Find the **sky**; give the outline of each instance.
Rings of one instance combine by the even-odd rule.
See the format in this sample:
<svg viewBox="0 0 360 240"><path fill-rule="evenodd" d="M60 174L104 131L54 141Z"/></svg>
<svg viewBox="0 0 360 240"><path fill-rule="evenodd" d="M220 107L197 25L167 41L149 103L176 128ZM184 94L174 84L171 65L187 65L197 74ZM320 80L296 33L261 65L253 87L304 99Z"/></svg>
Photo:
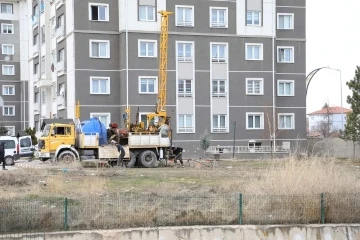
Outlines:
<svg viewBox="0 0 360 240"><path fill-rule="evenodd" d="M351 92L346 85L346 82L354 78L356 65L360 65L360 4L360 0L306 0L307 10L307 31L306 70L307 74L317 68L327 66L341 70L342 79L343 101L343 107L349 108L350 107L346 102L346 98ZM321 109L325 102L329 102L330 106L341 106L340 75L337 71L322 69L315 75L310 84L307 96L307 113Z"/></svg>

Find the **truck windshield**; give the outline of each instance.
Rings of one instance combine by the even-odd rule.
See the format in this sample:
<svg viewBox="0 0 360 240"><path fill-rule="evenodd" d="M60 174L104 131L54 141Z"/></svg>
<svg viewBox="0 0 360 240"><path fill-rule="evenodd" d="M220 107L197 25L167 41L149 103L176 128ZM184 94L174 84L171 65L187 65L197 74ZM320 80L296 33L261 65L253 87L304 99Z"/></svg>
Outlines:
<svg viewBox="0 0 360 240"><path fill-rule="evenodd" d="M42 137L46 137L49 136L51 128L51 126L50 125L46 125L42 133Z"/></svg>

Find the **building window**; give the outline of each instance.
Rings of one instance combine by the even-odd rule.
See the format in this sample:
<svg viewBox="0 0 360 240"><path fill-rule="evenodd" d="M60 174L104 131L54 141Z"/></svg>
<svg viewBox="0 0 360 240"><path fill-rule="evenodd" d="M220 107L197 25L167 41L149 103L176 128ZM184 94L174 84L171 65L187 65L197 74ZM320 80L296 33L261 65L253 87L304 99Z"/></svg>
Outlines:
<svg viewBox="0 0 360 240"><path fill-rule="evenodd" d="M225 97L226 95L226 80L212 80L212 97Z"/></svg>
<svg viewBox="0 0 360 240"><path fill-rule="evenodd" d="M3 85L3 87L2 91L3 95L15 95L15 86L13 85Z"/></svg>
<svg viewBox="0 0 360 240"><path fill-rule="evenodd" d="M277 23L277 28L280 29L286 29L284 30L294 29L294 14L282 13L278 13L277 16L278 16Z"/></svg>
<svg viewBox="0 0 360 240"><path fill-rule="evenodd" d="M247 78L246 81L246 94L249 95L263 95L263 79L257 79Z"/></svg>
<svg viewBox="0 0 360 240"><path fill-rule="evenodd" d="M178 96L181 97L192 97L192 80L178 80Z"/></svg>
<svg viewBox="0 0 360 240"><path fill-rule="evenodd" d="M59 96L64 97L65 95L65 83L62 83L58 85L59 92Z"/></svg>
<svg viewBox="0 0 360 240"><path fill-rule="evenodd" d="M90 40L90 57L93 58L110 58L110 41L98 40Z"/></svg>
<svg viewBox="0 0 360 240"><path fill-rule="evenodd" d="M192 6L181 6L177 5L176 7L175 5L176 13L176 26L191 27L195 26L194 25L194 7Z"/></svg>
<svg viewBox="0 0 360 240"><path fill-rule="evenodd" d="M2 75L15 75L15 66L13 65L2 65Z"/></svg>
<svg viewBox="0 0 360 240"><path fill-rule="evenodd" d="M143 5L139 5L139 21L155 21L155 7L153 6Z"/></svg>
<svg viewBox="0 0 360 240"><path fill-rule="evenodd" d="M215 28L227 28L228 26L228 13L227 15L228 9L226 8L214 7L210 7L210 17L211 15L210 22L210 27Z"/></svg>
<svg viewBox="0 0 360 240"><path fill-rule="evenodd" d="M157 123L158 123L158 119L160 118L156 117L155 117L148 122L147 117L148 114L150 114L150 113L146 113L142 112L143 113L139 113L139 115L140 121L144 123L146 129L147 128L150 126L152 126Z"/></svg>
<svg viewBox="0 0 360 240"><path fill-rule="evenodd" d="M226 61L227 54L226 53L226 44L211 44L211 50L212 62L214 62L225 63Z"/></svg>
<svg viewBox="0 0 360 240"><path fill-rule="evenodd" d="M111 121L111 117L110 113L90 113L90 118L96 118L100 120L100 122L101 122L106 126L104 127L108 127Z"/></svg>
<svg viewBox="0 0 360 240"><path fill-rule="evenodd" d="M40 3L40 9L41 13L43 13L45 9L45 7L44 0L41 0Z"/></svg>
<svg viewBox="0 0 360 240"><path fill-rule="evenodd" d="M247 116L246 123L246 129L250 130L257 129L263 129L264 127L264 113L246 113L246 118Z"/></svg>
<svg viewBox="0 0 360 240"><path fill-rule="evenodd" d="M294 63L294 47L278 47L278 54L277 59L279 63Z"/></svg>
<svg viewBox="0 0 360 240"><path fill-rule="evenodd" d="M38 44L39 39L39 35L37 34L35 34L33 38L33 44L34 46Z"/></svg>
<svg viewBox="0 0 360 240"><path fill-rule="evenodd" d="M191 43L177 43L177 58L179 62L189 62L193 61L193 44Z"/></svg>
<svg viewBox="0 0 360 240"><path fill-rule="evenodd" d="M44 44L45 42L45 25L41 26L41 43Z"/></svg>
<svg viewBox="0 0 360 240"><path fill-rule="evenodd" d="M4 106L3 109L3 116L15 116L15 106Z"/></svg>
<svg viewBox="0 0 360 240"><path fill-rule="evenodd" d="M65 19L64 14L61 14L61 15L57 17L57 28L58 28L65 25Z"/></svg>
<svg viewBox="0 0 360 240"><path fill-rule="evenodd" d="M139 77L139 93L142 94L157 94L157 77Z"/></svg>
<svg viewBox="0 0 360 240"><path fill-rule="evenodd" d="M247 11L246 24L246 25L251 26L260 26L261 24L261 12L259 11Z"/></svg>
<svg viewBox="0 0 360 240"><path fill-rule="evenodd" d="M110 78L108 77L90 77L90 93L93 94L110 94Z"/></svg>
<svg viewBox="0 0 360 240"><path fill-rule="evenodd" d="M45 57L44 55L41 59L41 65L40 66L41 74L44 74L45 72Z"/></svg>
<svg viewBox="0 0 360 240"><path fill-rule="evenodd" d="M263 44L258 44L246 43L246 60L263 60Z"/></svg>
<svg viewBox="0 0 360 240"><path fill-rule="evenodd" d="M291 114L287 113L279 113L278 116L278 128L281 129L294 129L294 115L292 112Z"/></svg>
<svg viewBox="0 0 360 240"><path fill-rule="evenodd" d="M216 133L227 132L226 119L226 115L213 115L213 121L212 128L212 132Z"/></svg>
<svg viewBox="0 0 360 240"><path fill-rule="evenodd" d="M294 96L294 81L292 80L278 80L278 96Z"/></svg>
<svg viewBox="0 0 360 240"><path fill-rule="evenodd" d="M193 121L193 115L179 115L178 122L178 132L181 133L192 133L194 132Z"/></svg>
<svg viewBox="0 0 360 240"><path fill-rule="evenodd" d="M91 3L89 3L89 20L96 21L109 21L109 4Z"/></svg>
<svg viewBox="0 0 360 240"><path fill-rule="evenodd" d="M12 44L2 44L2 54L5 55L14 55L14 45Z"/></svg>
<svg viewBox="0 0 360 240"><path fill-rule="evenodd" d="M39 103L40 101L40 97L39 92L36 92L34 95L34 103Z"/></svg>
<svg viewBox="0 0 360 240"><path fill-rule="evenodd" d="M46 102L46 91L41 91L41 100L43 106Z"/></svg>
<svg viewBox="0 0 360 240"><path fill-rule="evenodd" d="M59 50L58 53L57 58L57 62L64 62L65 60L65 49L63 48Z"/></svg>
<svg viewBox="0 0 360 240"><path fill-rule="evenodd" d="M34 66L34 75L38 74L39 72L39 63L35 63Z"/></svg>
<svg viewBox="0 0 360 240"><path fill-rule="evenodd" d="M4 126L7 130L8 131L7 134L9 136L15 136L15 126Z"/></svg>
<svg viewBox="0 0 360 240"><path fill-rule="evenodd" d="M157 57L157 41L155 40L138 40L138 56L141 57Z"/></svg>
<svg viewBox="0 0 360 240"><path fill-rule="evenodd" d="M13 14L13 4L7 3L1 3L1 13L6 14Z"/></svg>
<svg viewBox="0 0 360 240"><path fill-rule="evenodd" d="M2 23L1 26L1 33L4 34L14 34L14 25L12 24L8 24Z"/></svg>

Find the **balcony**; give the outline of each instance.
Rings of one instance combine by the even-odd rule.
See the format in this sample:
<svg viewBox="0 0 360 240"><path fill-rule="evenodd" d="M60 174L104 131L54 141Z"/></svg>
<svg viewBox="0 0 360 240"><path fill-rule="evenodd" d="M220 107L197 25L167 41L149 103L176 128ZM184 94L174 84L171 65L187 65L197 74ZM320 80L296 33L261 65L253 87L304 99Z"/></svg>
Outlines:
<svg viewBox="0 0 360 240"><path fill-rule="evenodd" d="M65 70L64 61L59 61L61 62L57 62L56 67L57 76L60 76L65 74Z"/></svg>
<svg viewBox="0 0 360 240"><path fill-rule="evenodd" d="M34 46L33 44L33 54L34 56L39 54L39 44L35 44Z"/></svg>
<svg viewBox="0 0 360 240"><path fill-rule="evenodd" d="M57 9L61 7L64 3L64 0L55 0L55 9Z"/></svg>
<svg viewBox="0 0 360 240"><path fill-rule="evenodd" d="M34 84L35 86L34 87L39 88L45 88L52 87L52 80L50 79L46 79L43 78L39 79L36 83L36 85L35 85L35 81Z"/></svg>
<svg viewBox="0 0 360 240"><path fill-rule="evenodd" d="M57 96L57 108L58 110L62 110L65 109L65 96L64 94L62 95Z"/></svg>
<svg viewBox="0 0 360 240"><path fill-rule="evenodd" d="M39 79L39 75L38 74L34 74L33 77L34 87L38 86L37 85L37 83Z"/></svg>
<svg viewBox="0 0 360 240"><path fill-rule="evenodd" d="M35 102L37 103L34 103L33 107L34 105L34 114L39 114L40 112L40 106L39 102Z"/></svg>
<svg viewBox="0 0 360 240"><path fill-rule="evenodd" d="M57 42L59 42L64 38L65 32L65 26L63 25L61 26L59 26L56 30L56 36Z"/></svg>
<svg viewBox="0 0 360 240"><path fill-rule="evenodd" d="M36 14L32 16L32 26L34 30L37 26L38 28L38 21L39 19L37 14Z"/></svg>

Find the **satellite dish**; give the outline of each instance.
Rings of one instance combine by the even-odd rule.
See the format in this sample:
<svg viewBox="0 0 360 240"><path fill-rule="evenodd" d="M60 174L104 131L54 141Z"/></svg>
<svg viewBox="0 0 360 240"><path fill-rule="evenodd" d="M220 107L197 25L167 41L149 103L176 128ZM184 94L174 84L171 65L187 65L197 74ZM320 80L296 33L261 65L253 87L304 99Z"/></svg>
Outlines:
<svg viewBox="0 0 360 240"><path fill-rule="evenodd" d="M10 60L10 56L8 55L3 59L7 62L11 61Z"/></svg>

